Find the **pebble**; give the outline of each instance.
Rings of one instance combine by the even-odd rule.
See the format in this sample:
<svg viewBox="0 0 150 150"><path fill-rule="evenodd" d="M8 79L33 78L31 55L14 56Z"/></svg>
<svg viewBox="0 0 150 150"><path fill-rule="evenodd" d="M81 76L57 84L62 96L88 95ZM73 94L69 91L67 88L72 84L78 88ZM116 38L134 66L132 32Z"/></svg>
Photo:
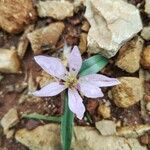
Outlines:
<svg viewBox="0 0 150 150"><path fill-rule="evenodd" d="M144 38L142 39L149 40L150 40L150 26L146 27L144 27L141 33L141 36Z"/></svg>
<svg viewBox="0 0 150 150"><path fill-rule="evenodd" d="M43 27L39 29L37 29L32 32L27 34L27 36L31 44L32 49L34 53L34 54L38 54L43 53L41 52L45 50L45 46L46 48L47 46L48 50L52 48L54 48L60 37L65 27L64 23L62 22L54 22L56 23L51 23L51 24L45 27Z"/></svg>
<svg viewBox="0 0 150 150"><path fill-rule="evenodd" d="M4 49L0 48L0 72L5 73L20 73L21 71L21 63L18 56L16 51L14 50Z"/></svg>
<svg viewBox="0 0 150 150"><path fill-rule="evenodd" d="M88 43L88 52L92 54L93 53L100 53L106 57L109 58L115 56L118 51L122 45L133 37L143 28L141 18L139 14L139 10L133 5L126 2L122 0L92 0L86 0L85 3L86 9L85 16L86 18L89 22L91 26L90 30L89 30L87 39Z"/></svg>
<svg viewBox="0 0 150 150"><path fill-rule="evenodd" d="M120 80L121 84L114 86L111 91L112 93L113 98L114 102L116 105L117 106L123 108L127 108L131 106L132 106L140 101L143 97L144 92L143 91L143 86L142 82L139 78L133 77L121 77L120 79L119 77L119 82Z"/></svg>
<svg viewBox="0 0 150 150"><path fill-rule="evenodd" d="M99 116L100 115L105 119L112 117L111 116L111 111L110 107L105 104L99 104L98 111Z"/></svg>
<svg viewBox="0 0 150 150"><path fill-rule="evenodd" d="M39 1L37 5L37 6L38 15L41 17L51 17L58 20L62 20L66 18L66 17L70 17L73 16L74 12L74 8L73 4L67 1L55 1L57 0L52 1L46 0L48 1Z"/></svg>
<svg viewBox="0 0 150 150"><path fill-rule="evenodd" d="M36 11L33 5L32 1L28 0L14 0L16 1L8 0L0 0L0 19L0 27L6 31L10 33L17 33L23 31L27 25L28 26L31 23L35 21L37 17Z"/></svg>
<svg viewBox="0 0 150 150"><path fill-rule="evenodd" d="M134 38L134 39L128 42L120 49L118 59L117 57L116 66L120 68L122 68L120 69L127 71L125 72L133 73L139 70L140 66L140 62L141 54L143 47L143 43L144 43L142 39L143 38L137 37Z"/></svg>
<svg viewBox="0 0 150 150"><path fill-rule="evenodd" d="M146 69L150 69L150 45L148 45L148 46L144 48L142 54L141 59L141 63L142 67Z"/></svg>

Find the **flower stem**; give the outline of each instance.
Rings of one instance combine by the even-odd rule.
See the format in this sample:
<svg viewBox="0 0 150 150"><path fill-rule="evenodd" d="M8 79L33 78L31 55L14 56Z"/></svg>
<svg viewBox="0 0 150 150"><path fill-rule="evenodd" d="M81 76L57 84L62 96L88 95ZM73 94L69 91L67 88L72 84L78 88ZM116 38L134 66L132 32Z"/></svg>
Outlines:
<svg viewBox="0 0 150 150"><path fill-rule="evenodd" d="M74 115L70 110L68 106L68 99L67 92L65 92L64 95L64 113L62 117L61 118L61 137L62 149L65 150L70 150L71 148L72 135L73 131L74 117Z"/></svg>

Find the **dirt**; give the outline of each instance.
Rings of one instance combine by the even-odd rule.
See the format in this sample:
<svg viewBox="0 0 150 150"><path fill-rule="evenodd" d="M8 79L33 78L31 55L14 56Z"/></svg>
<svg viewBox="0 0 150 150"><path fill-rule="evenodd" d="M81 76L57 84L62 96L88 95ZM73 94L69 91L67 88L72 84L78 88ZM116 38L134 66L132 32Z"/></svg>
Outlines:
<svg viewBox="0 0 150 150"><path fill-rule="evenodd" d="M22 94L15 91L9 92L7 88L9 85L21 84L24 80L26 83L30 73L32 74L35 80L37 76L41 73L41 68L37 65L33 59L33 53L29 44L25 57L22 61L23 74L0 74L5 77L0 83L0 119L8 112L8 110L14 107L18 109L17 110L19 115L26 113L31 113L36 112L40 114L52 115L57 116L61 115L62 111L62 102L60 96L44 98L37 102L35 101L25 101L19 105L19 99ZM103 90L105 97L95 100L89 99L85 99L86 107L93 121L98 121L102 119L97 113L98 103L104 99L110 101L111 105L111 118L117 121L123 121L127 125L143 124L150 123L150 120L145 121L142 117L140 113L141 109L140 107L140 103L136 104L133 106L127 109L118 108L108 96L109 88L103 88ZM65 20L64 21L65 25L65 29L58 42L54 51L47 51L43 53L45 54L59 56L59 49L63 48L64 44L64 41L66 41L68 45L79 45L79 39L81 31L82 22L86 21L83 16L84 8L74 16ZM117 56L109 60L109 64L101 71L104 75L116 77L127 76L139 77L138 72L131 74L125 72L119 69L115 65L115 60ZM20 37L21 37L22 33L15 35L9 34L1 30L0 31L0 47L8 48L12 46L16 46ZM24 146L16 142L14 138L8 139L2 134L0 132L0 150L5 148L8 150L29 150ZM17 126L13 127L17 130L17 129L25 127L30 130L46 122L44 122L22 119L20 117L20 122ZM56 21L52 18L48 18L42 19L38 18L36 25L36 29L49 24ZM145 90L147 94L150 92L150 83L148 80L145 84ZM76 117L75 123L79 125L86 125L87 122L83 120L79 121ZM142 142L147 144L147 137L141 137ZM135 0L131 3L136 4L141 3L141 0ZM86 53L82 56L86 59L88 55ZM145 141L146 138L146 143Z"/></svg>

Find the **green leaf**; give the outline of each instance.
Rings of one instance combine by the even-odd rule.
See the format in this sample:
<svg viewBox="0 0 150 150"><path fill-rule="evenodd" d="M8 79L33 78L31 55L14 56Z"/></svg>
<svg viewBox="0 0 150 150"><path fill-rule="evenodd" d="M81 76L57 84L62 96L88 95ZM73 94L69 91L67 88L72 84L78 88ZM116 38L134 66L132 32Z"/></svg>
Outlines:
<svg viewBox="0 0 150 150"><path fill-rule="evenodd" d="M103 69L107 64L108 63L108 59L107 59L104 57L98 54L98 55L93 56L84 61L80 70L79 75L80 76L84 76L90 74L96 73Z"/></svg>
<svg viewBox="0 0 150 150"><path fill-rule="evenodd" d="M61 121L61 117L49 116L42 115L37 113L33 113L28 115L23 115L22 119L23 118L29 119L40 120L52 122L55 122L60 123Z"/></svg>
<svg viewBox="0 0 150 150"><path fill-rule="evenodd" d="M91 124L93 124L94 123L91 117L91 116L87 110L85 113L85 117L86 116L88 122Z"/></svg>
<svg viewBox="0 0 150 150"><path fill-rule="evenodd" d="M74 115L70 110L68 106L68 98L67 93L65 93L64 98L64 113L62 117L61 118L61 137L62 149L65 150L70 150L71 148L72 135L73 129L74 119Z"/></svg>

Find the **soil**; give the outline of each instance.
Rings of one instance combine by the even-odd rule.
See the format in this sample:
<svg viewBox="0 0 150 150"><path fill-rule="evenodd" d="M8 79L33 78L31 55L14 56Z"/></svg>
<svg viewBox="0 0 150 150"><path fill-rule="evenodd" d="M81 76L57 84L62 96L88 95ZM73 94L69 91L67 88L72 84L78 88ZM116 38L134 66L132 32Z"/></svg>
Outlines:
<svg viewBox="0 0 150 150"><path fill-rule="evenodd" d="M47 98L43 98L39 102L26 101L20 104L19 103L19 98L23 94L15 91L8 91L8 87L17 84L21 84L23 80L25 83L28 78L30 73L34 76L34 81L40 73L42 69L34 62L33 57L34 56L31 49L31 46L29 45L25 56L22 61L23 74L0 74L5 77L0 83L0 118L2 118L11 108L15 107L20 115L26 113L30 113L37 112L37 113L58 116L62 114L62 102L60 96L53 97ZM112 119L117 121L119 120L123 121L128 125L142 124L146 124L150 123L150 120L144 120L140 113L141 109L139 103L127 109L117 108L114 103L109 99L108 94L109 88L103 88L103 90L105 97L95 100L89 99L85 99L86 107L93 121L93 126L96 121L103 119L98 115L97 110L99 102L105 99L110 100L111 103ZM64 19L65 27L66 25L64 32L60 38L54 51L47 51L43 53L46 55L59 55L59 49L63 48L65 40L69 46L78 45L79 43L79 37L81 32L81 28L82 22L86 20L83 16L84 8L83 8L74 16L70 18ZM125 72L118 68L114 65L114 61L117 56L109 60L109 64L101 71L104 75L111 76L115 77L128 76L138 77L138 72L131 74ZM28 150L28 148L17 142L14 138L8 139L0 132L0 149L13 150ZM20 37L21 37L22 33L16 35L12 35L0 30L0 47L7 48L12 46L16 46ZM14 127L16 130L25 127L30 130L33 129L39 125L47 123L45 122L37 121L22 119L20 119L20 123ZM51 18L47 18L43 19L38 18L38 20L36 24L36 28L41 27L56 21ZM148 94L150 90L150 82L146 81L145 84L145 88ZM86 125L86 121L79 121L76 117L75 123L79 125ZM135 0L131 3L136 4L141 2L140 0ZM82 56L86 59L88 55L86 53Z"/></svg>

